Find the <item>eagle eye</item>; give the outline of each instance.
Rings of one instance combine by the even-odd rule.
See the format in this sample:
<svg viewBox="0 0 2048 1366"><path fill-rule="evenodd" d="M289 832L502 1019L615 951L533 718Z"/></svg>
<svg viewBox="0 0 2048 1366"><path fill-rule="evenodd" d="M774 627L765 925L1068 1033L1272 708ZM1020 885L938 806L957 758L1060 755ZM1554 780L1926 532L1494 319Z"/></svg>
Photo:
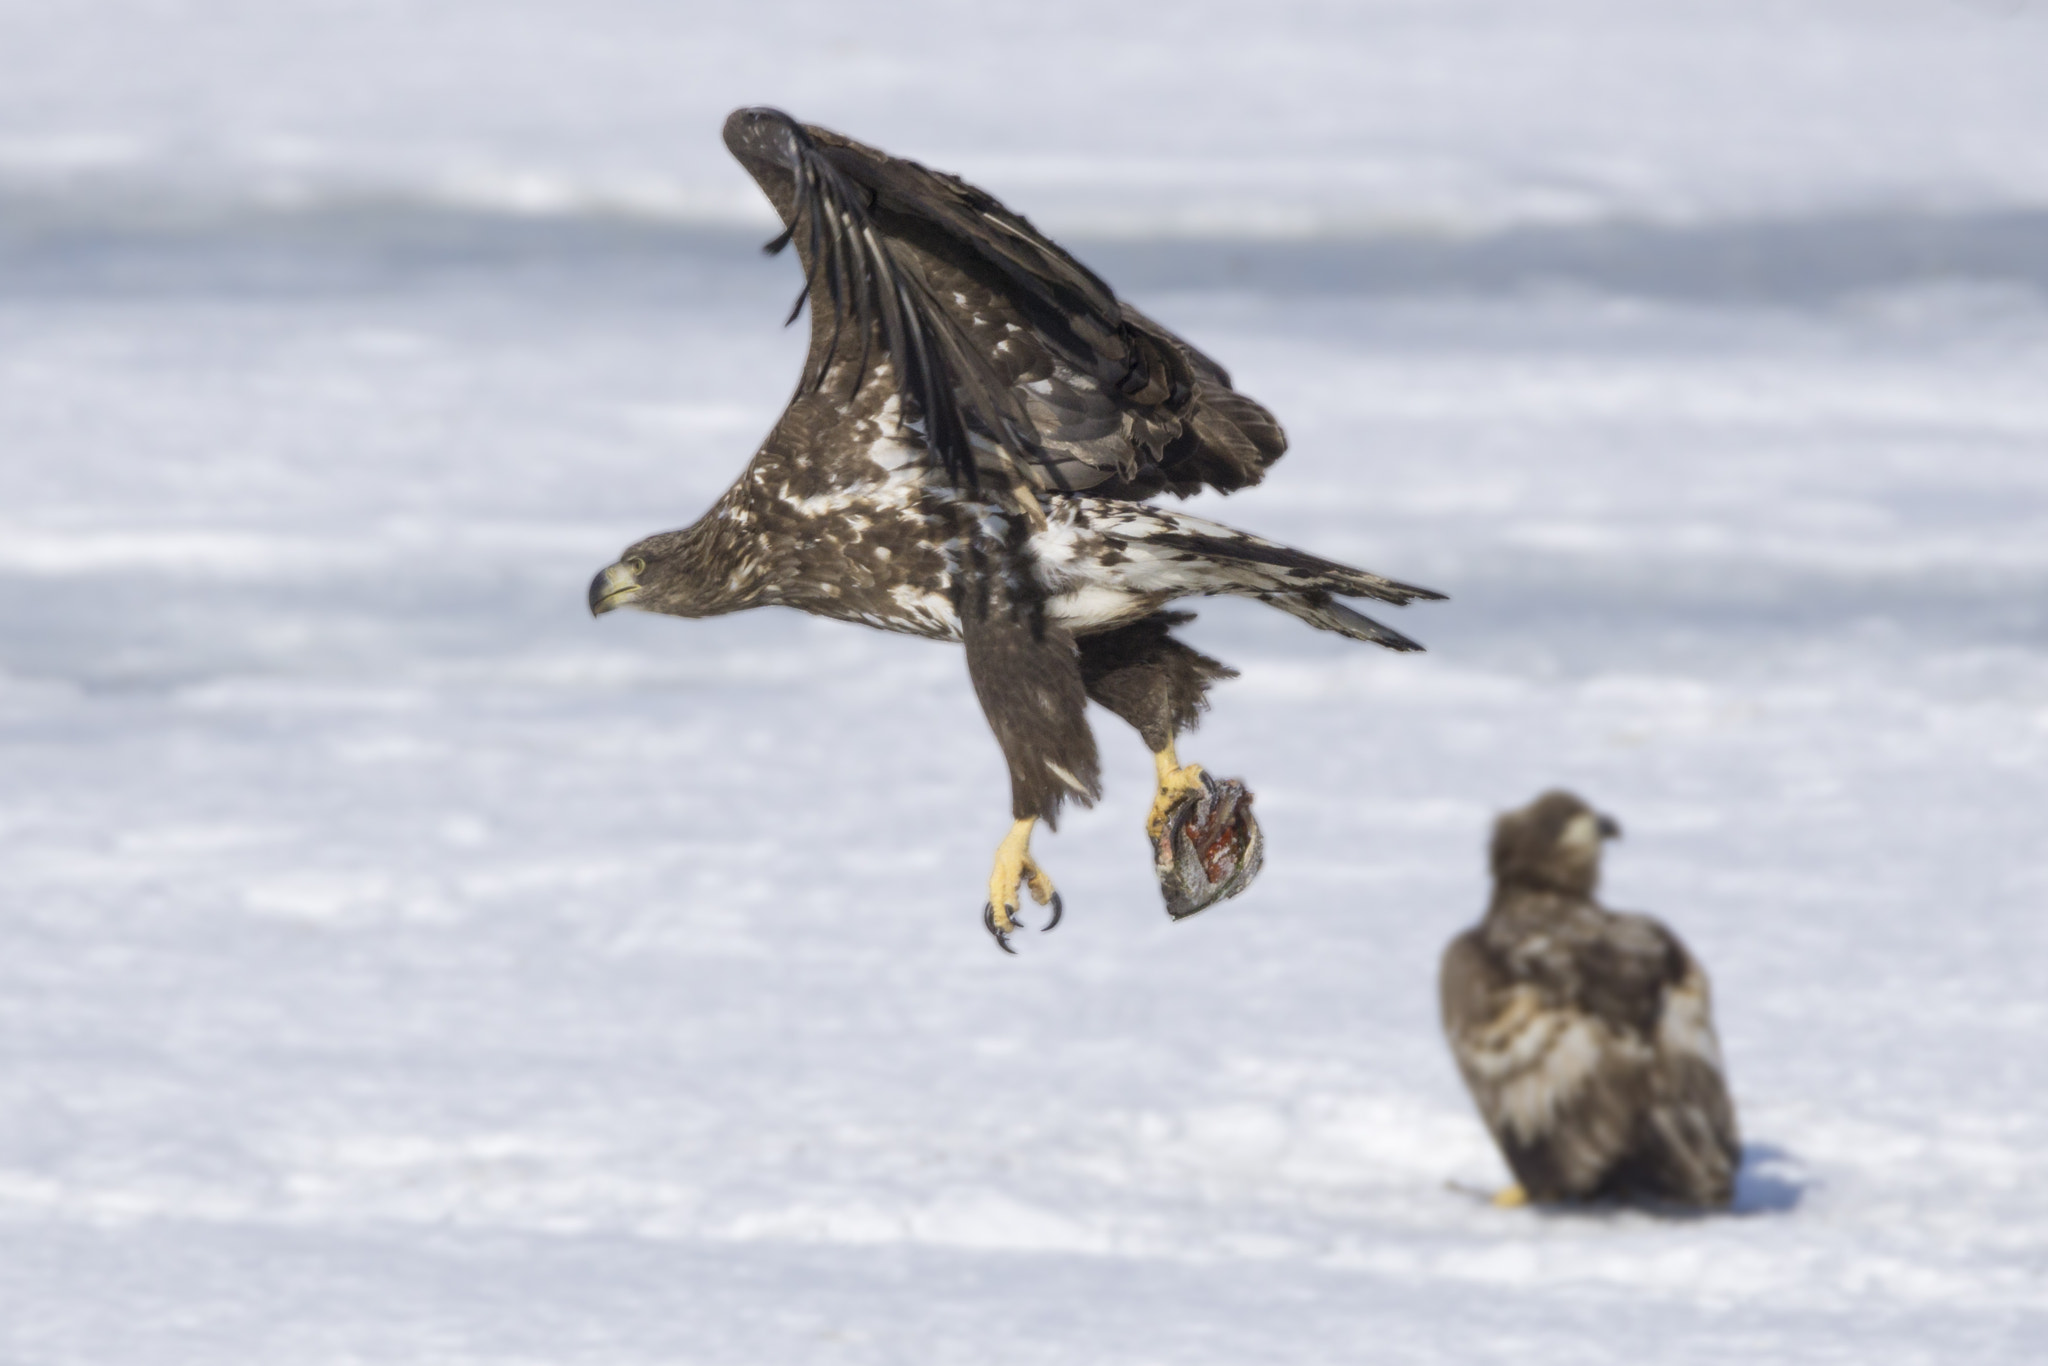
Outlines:
<svg viewBox="0 0 2048 1366"><path fill-rule="evenodd" d="M646 561L641 556L634 556L626 560L626 566L636 575L644 573L646 569Z"/></svg>

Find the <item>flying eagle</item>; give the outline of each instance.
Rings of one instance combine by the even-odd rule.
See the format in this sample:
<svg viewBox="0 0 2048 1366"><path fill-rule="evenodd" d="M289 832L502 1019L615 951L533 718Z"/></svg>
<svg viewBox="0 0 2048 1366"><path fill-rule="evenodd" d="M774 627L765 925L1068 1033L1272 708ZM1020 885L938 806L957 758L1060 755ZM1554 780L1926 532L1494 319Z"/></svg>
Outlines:
<svg viewBox="0 0 2048 1366"><path fill-rule="evenodd" d="M1402 651L1420 646L1336 600L1343 595L1399 604L1438 595L1148 503L1156 494L1235 490L1258 482L1287 443L1272 415L1233 388L1222 366L1133 308L1029 223L977 188L768 108L731 114L723 139L771 201L786 228L765 250L796 246L806 279L789 321L809 302L811 341L794 397L735 484L692 526L639 540L589 586L594 615L625 607L694 618L771 605L964 645L970 680L1009 766L1014 824L996 852L983 919L1006 952L1023 885L1059 918L1053 885L1028 848L1035 823L1053 824L1064 799L1090 804L1101 792L1096 748L1083 712L1090 697L1134 726L1155 754L1158 784L1148 828L1156 841L1173 807L1206 787L1201 768L1179 763L1173 739L1204 710L1208 685L1234 672L1171 636L1188 615L1162 610L1178 597L1227 594L1256 598L1319 628Z"/></svg>
<svg viewBox="0 0 2048 1366"><path fill-rule="evenodd" d="M1501 1205L1581 1199L1640 1199L1699 1207L1725 1207L1732 1197L1739 1147L1734 1110L1725 1083L1705 972L1674 933L1649 916L1611 912L1593 900L1603 840L1619 836L1619 826L1568 792L1552 791L1498 819L1490 848L1495 890L1483 922L1454 939L1442 958L1440 995L1444 1026L1460 1071L1517 1182L1495 1198Z"/></svg>

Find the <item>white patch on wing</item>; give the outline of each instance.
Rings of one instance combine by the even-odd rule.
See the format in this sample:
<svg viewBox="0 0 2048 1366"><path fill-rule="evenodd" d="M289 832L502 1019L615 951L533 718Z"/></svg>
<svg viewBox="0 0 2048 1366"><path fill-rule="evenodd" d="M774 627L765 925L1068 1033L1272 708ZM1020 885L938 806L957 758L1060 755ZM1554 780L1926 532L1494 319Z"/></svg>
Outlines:
<svg viewBox="0 0 2048 1366"><path fill-rule="evenodd" d="M913 620L929 625L937 633L950 638L957 638L960 633L960 623L953 604L945 594L910 584L899 584L890 591L890 597Z"/></svg>
<svg viewBox="0 0 2048 1366"><path fill-rule="evenodd" d="M1175 597L1247 591L1226 566L1149 543L1153 537L1189 531L1227 535L1227 530L1145 505L1070 495L1048 500L1048 525L1031 538L1037 577L1047 594L1047 613L1062 626L1085 632L1105 629L1137 620Z"/></svg>
<svg viewBox="0 0 2048 1366"><path fill-rule="evenodd" d="M1513 990L1504 1009L1491 1021L1456 1040L1459 1062L1475 1083L1475 1095L1491 1096L1490 1119L1519 1141L1531 1142L1551 1131L1564 1107L1604 1068L1630 1061L1647 1061L1647 1049L1617 1037L1598 1020L1573 1010L1545 1008L1536 989L1525 986Z"/></svg>
<svg viewBox="0 0 2048 1366"><path fill-rule="evenodd" d="M908 512L917 505L931 476L922 448L891 436L884 436L869 444L867 454L876 476L822 493L801 497L792 496L785 485L780 498L800 515L808 518L840 516L854 509L870 510L879 514Z"/></svg>
<svg viewBox="0 0 2048 1366"><path fill-rule="evenodd" d="M1151 599L1105 585L1091 585L1048 598L1046 602L1047 615L1055 622L1071 631L1082 633L1107 629L1139 619L1155 609Z"/></svg>
<svg viewBox="0 0 2048 1366"><path fill-rule="evenodd" d="M1530 1141L1553 1128L1560 1111L1602 1065L1607 1032L1591 1018L1549 1012L1525 1031L1514 1052L1534 1052L1528 1065L1500 1083L1497 1104L1502 1126L1522 1141Z"/></svg>
<svg viewBox="0 0 2048 1366"><path fill-rule="evenodd" d="M1126 566L1102 563L1108 545L1086 525L1086 511L1074 506L1074 499L1057 502L1046 527L1030 539L1036 577L1047 593L1046 610L1052 620L1069 629L1079 631L1100 630L1142 617L1157 604L1151 597L1131 590L1120 571Z"/></svg>
<svg viewBox="0 0 2048 1366"><path fill-rule="evenodd" d="M1031 546L1040 564L1046 566L1061 566L1071 563L1076 557L1084 531L1072 511L1059 505L1048 518L1046 527L1032 536Z"/></svg>
<svg viewBox="0 0 2048 1366"><path fill-rule="evenodd" d="M1710 993L1705 976L1695 967L1682 981L1667 991L1657 1027L1657 1043L1660 1051L1670 1055L1690 1055L1705 1060L1718 1074L1723 1066L1717 1036L1712 1024Z"/></svg>

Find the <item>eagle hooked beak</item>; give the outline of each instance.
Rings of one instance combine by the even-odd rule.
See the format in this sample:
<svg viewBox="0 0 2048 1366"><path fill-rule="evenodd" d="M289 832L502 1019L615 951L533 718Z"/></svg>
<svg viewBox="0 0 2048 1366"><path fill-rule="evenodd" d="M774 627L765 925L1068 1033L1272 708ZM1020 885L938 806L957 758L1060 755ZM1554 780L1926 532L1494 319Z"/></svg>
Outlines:
<svg viewBox="0 0 2048 1366"><path fill-rule="evenodd" d="M1622 830L1619 824L1611 817L1600 813L1597 817L1597 832L1601 839L1619 839L1622 835Z"/></svg>
<svg viewBox="0 0 2048 1366"><path fill-rule="evenodd" d="M593 616L599 616L622 607L629 606L644 591L636 575L645 568L645 562L636 557L608 566L594 577L588 590L588 605Z"/></svg>

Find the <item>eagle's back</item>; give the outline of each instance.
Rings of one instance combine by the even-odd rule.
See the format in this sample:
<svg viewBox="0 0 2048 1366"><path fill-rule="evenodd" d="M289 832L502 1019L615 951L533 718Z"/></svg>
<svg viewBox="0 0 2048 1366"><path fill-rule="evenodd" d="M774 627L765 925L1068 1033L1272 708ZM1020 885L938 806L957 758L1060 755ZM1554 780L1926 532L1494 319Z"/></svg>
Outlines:
<svg viewBox="0 0 2048 1366"><path fill-rule="evenodd" d="M741 522L747 534L732 549L735 573L742 564L765 585L756 601L927 638L958 640L961 632L954 589L963 563L962 518L974 513L931 465L915 435L900 431L895 417L901 403L884 373L876 373L851 397L799 393L720 507Z"/></svg>
<svg viewBox="0 0 2048 1366"><path fill-rule="evenodd" d="M1672 932L1650 917L1609 913L1584 898L1504 887L1486 923L1456 937L1444 954L1440 983L1444 1027L1461 1072L1515 1177L1534 1199L1647 1197L1708 1206L1727 1203L1739 1154L1733 1110L1726 1091L1705 973Z"/></svg>

